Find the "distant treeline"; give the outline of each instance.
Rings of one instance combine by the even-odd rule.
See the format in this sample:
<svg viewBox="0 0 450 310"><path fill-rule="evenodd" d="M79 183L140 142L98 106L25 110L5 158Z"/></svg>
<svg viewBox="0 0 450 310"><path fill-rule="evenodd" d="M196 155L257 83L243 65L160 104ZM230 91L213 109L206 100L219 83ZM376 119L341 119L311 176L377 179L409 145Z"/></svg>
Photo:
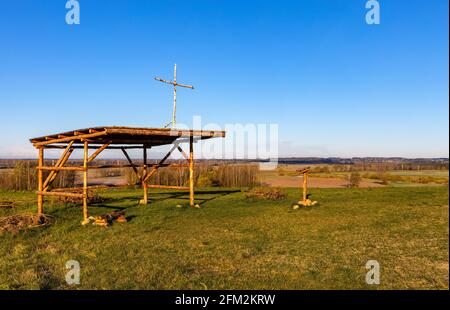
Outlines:
<svg viewBox="0 0 450 310"><path fill-rule="evenodd" d="M349 172L357 170L358 171L372 171L379 172L396 170L405 171L412 170L410 171L433 170L449 170L449 163L443 163L436 162L432 163L430 162L424 163L398 163L394 162L376 163L358 162L351 164L344 164L322 165L313 166L311 169L312 172L320 172L324 173L333 172Z"/></svg>
<svg viewBox="0 0 450 310"><path fill-rule="evenodd" d="M201 162L195 164L195 184L199 187L212 187L216 186L231 187L250 187L259 185L258 176L258 164L215 164L211 162ZM14 166L0 171L0 188L10 190L37 190L37 176L36 161L28 160L16 160ZM179 168L160 168L155 175L150 178L149 184L162 185L188 186L189 172L187 167L181 167ZM136 185L139 181L134 172L131 168L108 168L110 169L93 170L96 177L110 177L123 176L129 185ZM58 176L52 184L53 188L75 187L77 172L71 171L59 171ZM95 163L99 165L112 164L125 164L126 162L122 160L100 160ZM80 165L80 161L69 161L66 165ZM46 161L44 165L54 165L56 160ZM44 170L44 180L49 172ZM139 172L142 173L142 168L138 168ZM149 164L156 163L151 161Z"/></svg>
<svg viewBox="0 0 450 310"><path fill-rule="evenodd" d="M230 187L252 187L260 184L258 164L244 161L218 161L198 160L195 166L195 184L199 187L211 187L215 186ZM319 164L312 166L311 172L320 173L345 172L357 171L381 173L394 170L449 170L448 160L444 159L424 160L407 160L403 161L391 159L383 162L376 162L358 159L351 163ZM0 165L6 168L0 170L0 188L11 190L37 190L37 179L36 160L0 160ZM188 184L189 173L187 167L178 168L160 168L156 174L149 180L149 184L185 186ZM94 171L96 177L112 177L123 176L129 185L137 184L138 180L131 168L113 168ZM77 173L72 171L60 171L52 185L54 188L71 187L75 186ZM96 160L97 165L127 164L126 160L105 160ZM82 165L81 160L71 160L66 165ZM54 165L57 160L46 160L44 165ZM150 160L149 165L157 163L155 160ZM142 161L136 160L136 165L141 165ZM44 179L50 172L44 171Z"/></svg>
<svg viewBox="0 0 450 310"><path fill-rule="evenodd" d="M338 158L332 157L330 158L281 158L277 160L281 164L309 164L314 165L318 164L337 165L352 165L365 166L369 167L374 164L386 164L394 170L400 170L402 169L407 170L410 166L412 170L423 170L428 169L435 170L448 169L449 165L449 158L416 158L416 159L392 157L388 158L380 157L366 157L344 158Z"/></svg>
<svg viewBox="0 0 450 310"><path fill-rule="evenodd" d="M194 181L196 186L201 187L214 187L218 186L223 187L250 187L259 185L258 177L259 169L257 164L223 164L197 163L194 167ZM162 185L188 186L189 182L189 172L188 168L183 167L179 168L160 168L154 176L149 180L149 184ZM130 169L125 169L125 173L128 184L132 185L138 183L138 180L134 172Z"/></svg>
<svg viewBox="0 0 450 310"><path fill-rule="evenodd" d="M390 164L395 170L408 169L408 164L411 170L440 169L448 169L449 165L449 158L413 158L391 157L356 157L350 158L330 157L326 158L320 157L295 157L291 158L278 158L278 163L283 164L307 164L350 165ZM266 162L263 160L256 160L248 159L242 160L238 159L210 160L205 160L199 159L198 163L219 164L240 164ZM16 163L24 160L12 159L0 159L0 169L13 168ZM105 164L109 164L112 162L125 162L124 160L106 159L101 161ZM142 163L142 160L136 160L136 163ZM80 160L73 160L73 162L83 162ZM421 168L423 167L430 167L428 168Z"/></svg>
<svg viewBox="0 0 450 310"><path fill-rule="evenodd" d="M0 188L10 190L37 190L37 176L36 161L28 160L17 160L14 167L9 169L0 171ZM57 177L52 184L52 186L60 188L65 187L72 187L75 183L75 177L76 175L74 171L60 171ZM44 171L44 181L50 172L48 171Z"/></svg>

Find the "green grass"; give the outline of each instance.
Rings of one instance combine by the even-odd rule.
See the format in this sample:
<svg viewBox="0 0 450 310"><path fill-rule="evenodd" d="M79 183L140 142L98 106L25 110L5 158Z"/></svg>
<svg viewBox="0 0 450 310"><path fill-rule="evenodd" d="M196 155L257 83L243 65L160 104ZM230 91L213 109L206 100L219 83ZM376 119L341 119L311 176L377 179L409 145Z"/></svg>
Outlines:
<svg viewBox="0 0 450 310"><path fill-rule="evenodd" d="M108 199L103 206L90 207L91 214L102 214L117 209L125 209L130 221L122 224L117 223L107 228L80 225L81 211L79 207L67 207L47 204L46 212L54 217L54 225L13 235L7 232L0 235L0 288L9 289L300 289L448 289L449 238L448 187L421 187L399 188L388 187L368 189L315 189L312 198L319 201L320 206L293 211L290 206L301 195L296 189L285 189L289 198L281 201L247 201L241 192L231 193L216 189L199 193L196 198L211 199L203 203L201 209L175 208L177 204L186 204L187 195L177 196L175 192L151 191L151 204L144 206L136 205L141 193L137 190L111 190L100 193ZM35 195L27 192L0 192L0 200L17 200L16 211L0 210L0 216L35 208ZM79 260L81 267L81 285L72 287L65 284L65 262L71 259ZM365 263L372 258L381 264L381 285L373 287L365 283Z"/></svg>

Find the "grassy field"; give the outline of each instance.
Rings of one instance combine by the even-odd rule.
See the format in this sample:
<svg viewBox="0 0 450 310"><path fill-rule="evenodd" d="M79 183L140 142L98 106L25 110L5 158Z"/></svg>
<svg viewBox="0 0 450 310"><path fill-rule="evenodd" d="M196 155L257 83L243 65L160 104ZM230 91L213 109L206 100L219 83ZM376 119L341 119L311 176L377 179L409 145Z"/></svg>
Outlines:
<svg viewBox="0 0 450 310"><path fill-rule="evenodd" d="M46 212L54 217L54 225L17 234L6 233L0 234L0 288L5 289L409 289L448 289L449 273L449 239L448 187L429 187L346 189L312 189L313 199L319 200L320 206L293 211L290 207L300 194L296 189L284 189L289 198L281 201L247 201L242 192L212 189L199 192L197 197L205 200L201 209L175 208L176 204L186 204L187 194L168 191L151 191L151 205L137 206L140 190L110 190L99 193L108 200L103 204L91 207L91 214L100 214L124 208L130 221L126 223L115 223L110 227L80 226L81 208L48 205ZM35 197L32 192L0 192L0 199L17 201L17 207L12 210L0 210L0 216L34 209ZM65 282L65 262L71 259L79 260L81 267L81 286L69 287ZM378 287L365 284L365 263L371 259L377 260L381 266L381 283Z"/></svg>

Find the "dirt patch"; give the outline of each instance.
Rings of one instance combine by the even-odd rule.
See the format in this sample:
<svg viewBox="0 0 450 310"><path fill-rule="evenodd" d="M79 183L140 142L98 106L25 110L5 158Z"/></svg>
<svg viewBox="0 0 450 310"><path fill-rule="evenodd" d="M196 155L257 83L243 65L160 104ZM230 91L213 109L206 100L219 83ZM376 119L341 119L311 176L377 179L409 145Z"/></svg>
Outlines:
<svg viewBox="0 0 450 310"><path fill-rule="evenodd" d="M0 217L0 233L4 232L8 232L17 233L22 230L25 230L49 225L52 222L49 216L41 214L41 215L30 213L23 213L4 217Z"/></svg>

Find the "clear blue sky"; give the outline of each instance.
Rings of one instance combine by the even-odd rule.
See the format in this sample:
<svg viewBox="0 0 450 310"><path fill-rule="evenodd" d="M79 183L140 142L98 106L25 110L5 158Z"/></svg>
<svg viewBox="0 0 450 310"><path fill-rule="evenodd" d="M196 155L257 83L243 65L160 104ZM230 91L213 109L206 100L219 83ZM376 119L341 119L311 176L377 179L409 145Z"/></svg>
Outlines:
<svg viewBox="0 0 450 310"><path fill-rule="evenodd" d="M169 87L153 80L156 75L171 79L173 63L178 63L179 81L196 85L195 91L183 89L179 91L178 121L191 124L193 115L201 115L204 123L278 123L281 156L370 156L447 157L449 153L448 22L448 0L381 0L381 25L370 26L365 23L365 0L243 1L197 1L79 0L81 8L81 24L69 26L65 22L65 0L40 0L9 1L1 0L0 5L0 103L2 116L0 123L0 157L33 157L36 153L27 140L35 136L98 125L117 125L158 127L170 120L172 95Z"/></svg>

